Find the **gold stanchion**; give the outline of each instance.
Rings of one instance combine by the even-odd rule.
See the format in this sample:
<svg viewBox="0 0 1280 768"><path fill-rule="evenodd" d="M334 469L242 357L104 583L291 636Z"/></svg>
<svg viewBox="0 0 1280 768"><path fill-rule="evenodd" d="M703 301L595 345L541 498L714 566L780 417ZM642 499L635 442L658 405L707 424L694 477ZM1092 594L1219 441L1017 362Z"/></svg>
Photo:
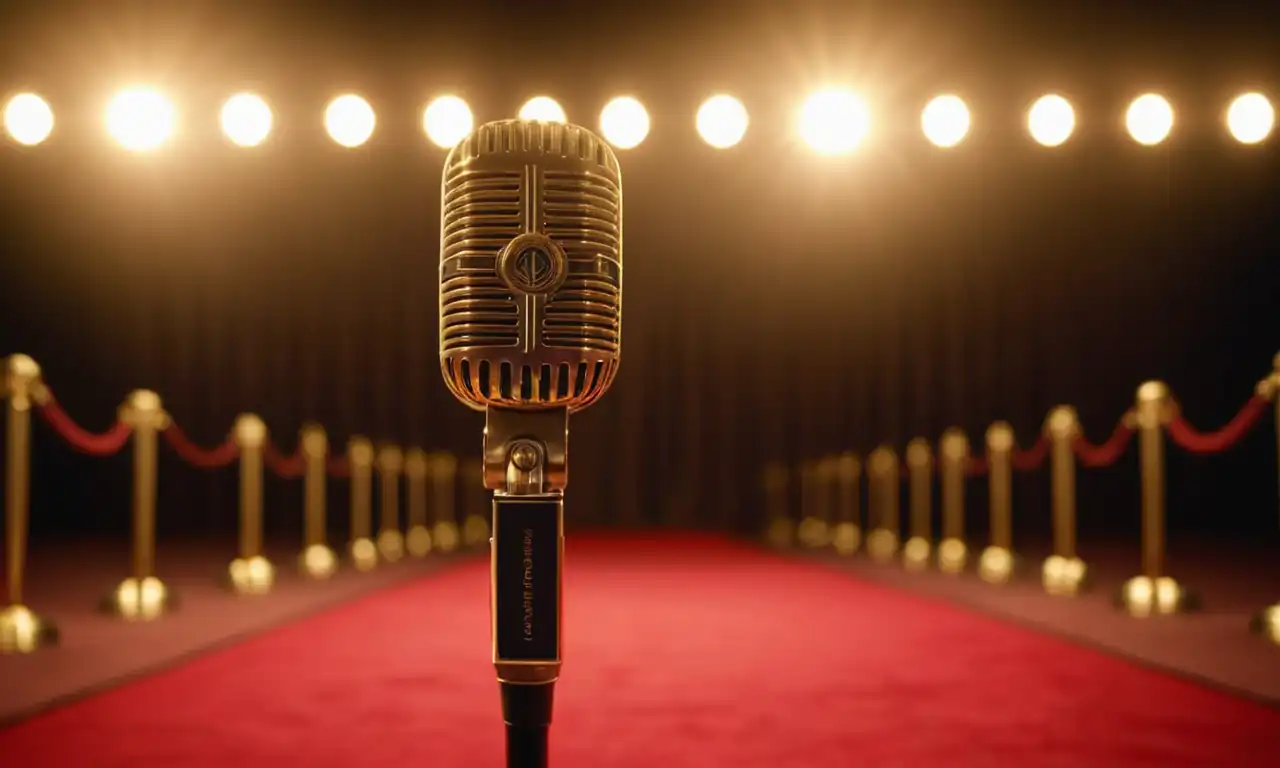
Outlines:
<svg viewBox="0 0 1280 768"><path fill-rule="evenodd" d="M1274 402L1275 431L1277 442L1277 459L1280 463L1280 396L1280 353L1273 357L1273 369L1271 374L1258 383L1256 393ZM1273 643L1280 644L1280 601L1262 610L1253 620L1253 628Z"/></svg>
<svg viewBox="0 0 1280 768"><path fill-rule="evenodd" d="M433 537L437 548L446 554L455 551L461 542L457 523L456 492L457 482L456 478L457 466L456 458L452 454L441 452L432 455L430 460L432 481L434 494L434 520Z"/></svg>
<svg viewBox="0 0 1280 768"><path fill-rule="evenodd" d="M783 462L772 462L765 467L763 475L763 484L765 495L765 511L768 522L766 537L769 544L778 549L786 549L792 546L796 533L794 524L789 513L788 492L788 470Z"/></svg>
<svg viewBox="0 0 1280 768"><path fill-rule="evenodd" d="M1138 431L1141 471L1142 573L1126 582L1120 597L1122 605L1132 614L1138 616L1176 613L1189 606L1185 590L1172 578L1165 574L1165 514L1164 427L1172 416L1170 393L1164 382L1148 381L1137 389L1135 417Z"/></svg>
<svg viewBox="0 0 1280 768"><path fill-rule="evenodd" d="M799 541L810 549L822 548L829 540L827 522L824 518L823 487L824 459L805 461L800 467L801 485L801 502L802 518L798 532Z"/></svg>
<svg viewBox="0 0 1280 768"><path fill-rule="evenodd" d="M933 459L930 444L926 439L917 437L908 443L905 453L908 475L909 537L902 550L903 563L908 570L919 571L927 569L932 553L932 519L931 478Z"/></svg>
<svg viewBox="0 0 1280 768"><path fill-rule="evenodd" d="M989 511L990 543L983 551L979 559L978 570L980 578L991 584L1005 584L1012 578L1015 562L1012 539L1012 453L1015 444L1013 428L1006 422L998 421L991 424L986 432L986 440L989 480Z"/></svg>
<svg viewBox="0 0 1280 768"><path fill-rule="evenodd" d="M350 504L351 508L350 555L357 570L366 571L376 567L378 555L377 547L372 539L372 478L374 451L372 444L367 438L356 436L349 439L347 451L350 473Z"/></svg>
<svg viewBox="0 0 1280 768"><path fill-rule="evenodd" d="M385 445L378 449L376 456L376 465L380 480L380 528L377 540L377 548L382 558L389 562L398 562L404 555L404 537L400 527L399 485L404 466L404 454L397 446Z"/></svg>
<svg viewBox="0 0 1280 768"><path fill-rule="evenodd" d="M1042 570L1042 584L1047 593L1057 596L1075 596L1086 586L1087 568L1076 552L1076 481L1074 443L1080 434L1080 426L1075 410L1069 406L1058 406L1051 411L1044 425L1050 441L1051 485L1051 504L1053 552L1044 562Z"/></svg>
<svg viewBox="0 0 1280 768"><path fill-rule="evenodd" d="M169 418L157 393L145 390L137 390L131 393L119 411L118 418L131 427L134 447L133 476L133 574L122 581L107 602L108 609L127 619L149 620L160 616L175 605L173 595L155 574L155 546L157 471L157 435L167 426Z"/></svg>
<svg viewBox="0 0 1280 768"><path fill-rule="evenodd" d="M427 490L428 458L426 452L419 448L411 448L405 453L404 468L406 483L407 531L405 537L406 548L411 557L421 558L429 554L432 548L432 535L427 523Z"/></svg>
<svg viewBox="0 0 1280 768"><path fill-rule="evenodd" d="M463 526L463 541L466 547L471 548L487 545L489 538L489 517L481 509L488 509L483 477L484 468L482 459L469 459L463 463L463 481L466 491L465 516Z"/></svg>
<svg viewBox="0 0 1280 768"><path fill-rule="evenodd" d="M892 561L897 554L900 534L899 505L900 482L898 457L890 446L880 446L869 456L869 503L875 523L867 538L868 553L876 562L884 564Z"/></svg>
<svg viewBox="0 0 1280 768"><path fill-rule="evenodd" d="M234 438L239 449L240 487L239 555L228 568L231 588L239 594L267 594L274 583L274 568L263 553L263 455L267 432L266 424L257 415L243 414L237 418L234 428Z"/></svg>
<svg viewBox="0 0 1280 768"><path fill-rule="evenodd" d="M299 559L300 570L306 576L313 579L327 579L335 573L339 560L327 542L327 470L328 442L325 430L318 424L307 424L300 430L300 443L305 464L304 487L304 548Z"/></svg>
<svg viewBox="0 0 1280 768"><path fill-rule="evenodd" d="M51 622L31 611L24 603L24 581L28 531L30 464L30 410L47 398L39 367L34 360L25 355L12 355L3 361L3 396L7 399L5 493L6 590L7 605L0 612L0 653L26 653L55 644L58 638L57 629Z"/></svg>
<svg viewBox="0 0 1280 768"><path fill-rule="evenodd" d="M944 432L940 440L941 465L940 474L942 513L942 539L938 548L938 568L945 573L954 574L964 571L968 558L968 550L965 538L964 497L965 465L969 457L969 443L963 431L957 428L950 428Z"/></svg>
<svg viewBox="0 0 1280 768"><path fill-rule="evenodd" d="M860 483L861 463L857 455L847 452L838 457L834 464L838 487L836 500L837 510L837 522L833 537L833 544L839 554L847 556L856 552L861 544Z"/></svg>

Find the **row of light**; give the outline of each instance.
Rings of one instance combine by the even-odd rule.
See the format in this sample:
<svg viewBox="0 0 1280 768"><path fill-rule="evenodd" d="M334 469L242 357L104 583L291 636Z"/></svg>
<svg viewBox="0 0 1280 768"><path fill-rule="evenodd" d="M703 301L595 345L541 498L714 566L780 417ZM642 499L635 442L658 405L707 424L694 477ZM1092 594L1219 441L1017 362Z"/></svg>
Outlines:
<svg viewBox="0 0 1280 768"><path fill-rule="evenodd" d="M851 91L829 90L812 94L800 108L798 128L801 139L822 154L846 154L857 148L871 131L871 117L866 102ZM126 89L111 100L106 111L107 132L124 148L142 152L162 145L173 132L176 120L173 104L154 89ZM273 125L272 110L261 96L243 92L228 99L221 110L221 126L227 138L240 147L258 146L270 135ZM743 103L729 95L715 95L706 100L698 110L695 123L700 136L711 146L723 150L737 145L745 135L750 121ZM368 142L374 131L377 118L370 103L356 94L344 94L332 100L324 111L324 125L330 137L341 146L353 148ZM965 101L951 94L935 97L922 111L921 126L925 137L936 146L946 148L958 146L970 132L972 117ZM599 127L605 139L620 149L631 149L642 143L650 131L650 118L642 103L626 95L609 101L600 114ZM1059 147L1073 135L1077 122L1073 105L1061 96L1051 93L1036 100L1027 112L1026 125L1030 136L1042 146ZM42 143L53 132L54 118L50 105L36 93L13 96L4 110L4 124L10 136L24 146ZM1149 92L1134 99L1126 110L1125 127L1133 140L1145 146L1158 145L1171 135L1174 125L1174 111L1167 98ZM1264 95L1253 91L1233 99L1225 115L1229 133L1242 144L1257 144L1269 137L1275 125L1275 108ZM451 148L473 130L475 117L465 101L455 96L441 96L429 104L423 112L423 130L438 147ZM538 96L522 105L519 118L566 123L565 110L550 97Z"/></svg>

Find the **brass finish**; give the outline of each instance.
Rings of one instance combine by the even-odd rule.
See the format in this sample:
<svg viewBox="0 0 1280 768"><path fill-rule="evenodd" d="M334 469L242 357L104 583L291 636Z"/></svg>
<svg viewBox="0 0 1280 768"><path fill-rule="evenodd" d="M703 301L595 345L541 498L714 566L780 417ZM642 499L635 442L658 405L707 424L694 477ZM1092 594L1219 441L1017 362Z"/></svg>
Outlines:
<svg viewBox="0 0 1280 768"><path fill-rule="evenodd" d="M812 549L824 547L829 541L826 520L824 514L823 459L804 462L800 467L801 487L801 503L802 517L798 531L798 539L805 546Z"/></svg>
<svg viewBox="0 0 1280 768"><path fill-rule="evenodd" d="M376 543L379 555L388 562L397 562L403 557L405 543L400 524L399 493L400 478L404 468L404 454L398 447L391 445L384 445L377 450L375 461L380 481L380 528Z"/></svg>
<svg viewBox="0 0 1280 768"><path fill-rule="evenodd" d="M404 470L406 481L407 530L405 537L406 548L411 557L421 558L429 554L432 548L432 537L428 522L428 504L427 500L429 463L427 453L420 448L412 448L405 452Z"/></svg>
<svg viewBox="0 0 1280 768"><path fill-rule="evenodd" d="M867 538L868 553L877 563L890 563L897 554L900 531L899 510L900 479L897 455L891 446L880 446L869 456L869 504L874 525Z"/></svg>
<svg viewBox="0 0 1280 768"><path fill-rule="evenodd" d="M561 407L529 412L498 408L487 408L484 438L484 467L483 486L491 490L506 488L508 468L508 447L521 440L529 440L541 446L545 460L539 471L542 475L541 484L550 490L564 490L568 481L567 462L568 408Z"/></svg>
<svg viewBox="0 0 1280 768"><path fill-rule="evenodd" d="M969 443L963 431L957 428L950 428L944 432L940 440L941 464L942 539L938 549L938 566L943 572L953 574L963 571L968 558L967 546L965 542L964 497L965 465L969 457Z"/></svg>
<svg viewBox="0 0 1280 768"><path fill-rule="evenodd" d="M908 498L910 535L902 550L903 563L909 570L920 571L928 566L932 553L932 502L931 498L933 457L930 445L926 439L918 437L908 443L905 454L908 474L909 493Z"/></svg>
<svg viewBox="0 0 1280 768"><path fill-rule="evenodd" d="M456 550L460 542L460 535L457 523L456 500L456 486L457 460L452 454L441 452L432 455L429 460L434 498L434 515L433 538L436 548L445 553L449 553Z"/></svg>
<svg viewBox="0 0 1280 768"><path fill-rule="evenodd" d="M1042 585L1047 593L1057 596L1075 596L1085 587L1088 570L1086 565L1078 556L1076 550L1076 491L1074 442L1081 434L1079 420L1073 407L1063 405L1054 408L1048 415L1044 427L1050 441L1051 491L1051 510L1053 533L1053 554L1046 558L1042 567Z"/></svg>
<svg viewBox="0 0 1280 768"><path fill-rule="evenodd" d="M980 578L989 583L1000 584L1008 582L1012 577L1015 563L1012 538L1012 454L1015 444L1013 428L1007 422L997 421L990 425L986 432L989 484L990 543L983 551L979 559L978 570Z"/></svg>
<svg viewBox="0 0 1280 768"><path fill-rule="evenodd" d="M350 518L350 555L357 570L366 571L376 567L378 556L377 548L372 539L372 478L374 451L372 444L366 437L354 436L348 442L347 455L350 466Z"/></svg>
<svg viewBox="0 0 1280 768"><path fill-rule="evenodd" d="M860 481L861 463L857 455L847 452L834 459L834 469L838 486L835 502L837 507L833 544L839 554L848 556L856 552L861 545Z"/></svg>
<svg viewBox="0 0 1280 768"><path fill-rule="evenodd" d="M300 431L300 444L305 466L304 487L304 548L299 560L300 568L304 575L313 579L327 579L337 570L338 557L327 542L327 500L326 496L328 441L324 428L316 424L306 424Z"/></svg>
<svg viewBox="0 0 1280 768"><path fill-rule="evenodd" d="M231 562L228 570L232 589L241 594L264 594L270 591L274 581L274 569L263 553L263 452L267 437L267 427L260 417L250 414L242 414L237 418L233 435L240 452L240 490L239 557Z"/></svg>
<svg viewBox="0 0 1280 768"><path fill-rule="evenodd" d="M788 494L788 472L786 464L782 462L771 462L764 468L763 483L765 495L765 512L768 523L766 534L767 541L776 548L785 549L792 546L795 533L794 524L789 513Z"/></svg>
<svg viewBox="0 0 1280 768"><path fill-rule="evenodd" d="M131 427L134 446L133 483L133 574L121 583L108 602L109 608L124 618L146 620L159 617L172 607L173 597L169 590L155 574L155 530L157 479L157 434L168 426L169 418L157 393L146 390L134 390L119 409L118 418Z"/></svg>

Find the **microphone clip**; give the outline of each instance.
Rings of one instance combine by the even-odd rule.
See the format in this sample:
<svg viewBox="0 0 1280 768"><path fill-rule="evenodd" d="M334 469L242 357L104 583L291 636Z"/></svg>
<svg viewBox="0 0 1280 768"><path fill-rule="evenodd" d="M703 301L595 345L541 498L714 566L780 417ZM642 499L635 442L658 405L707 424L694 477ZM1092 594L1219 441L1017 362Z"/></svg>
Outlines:
<svg viewBox="0 0 1280 768"><path fill-rule="evenodd" d="M484 435L484 486L500 495L522 496L561 493L567 485L568 408L562 407L540 410L518 410L489 406L486 410L486 423Z"/></svg>

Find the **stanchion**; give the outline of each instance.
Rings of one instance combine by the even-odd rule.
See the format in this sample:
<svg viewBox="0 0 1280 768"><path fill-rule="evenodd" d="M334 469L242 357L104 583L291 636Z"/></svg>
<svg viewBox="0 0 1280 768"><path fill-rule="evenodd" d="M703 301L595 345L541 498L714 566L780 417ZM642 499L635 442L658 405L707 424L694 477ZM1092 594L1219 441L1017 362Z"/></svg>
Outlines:
<svg viewBox="0 0 1280 768"><path fill-rule="evenodd" d="M33 407L45 401L47 396L38 365L27 355L12 355L5 359L3 365L3 394L7 401L5 490L6 605L0 612L0 653L28 653L57 643L58 632L54 624L47 619L34 613L24 604L24 583L28 533L30 465L30 414Z"/></svg>
<svg viewBox="0 0 1280 768"><path fill-rule="evenodd" d="M483 510L488 510L489 506L483 476L484 468L482 459L474 458L463 462L463 481L466 492L465 515L462 536L464 545L470 549L487 545L489 538L489 517Z"/></svg>
<svg viewBox="0 0 1280 768"><path fill-rule="evenodd" d="M875 521L875 527L869 534L867 540L868 553L877 563L886 564L892 561L897 554L900 534L899 508L900 476L897 455L890 446L880 446L869 456L869 502Z"/></svg>
<svg viewBox="0 0 1280 768"><path fill-rule="evenodd" d="M932 520L932 479L933 459L931 446L925 438L917 437L908 442L905 453L908 478L909 536L902 550L903 565L909 570L920 571L927 569L931 559L933 547Z"/></svg>
<svg viewBox="0 0 1280 768"><path fill-rule="evenodd" d="M156 500L157 486L157 435L169 422L158 394L145 390L136 390L130 394L125 404L119 409L118 418L132 429L132 438L134 443L132 520L133 532L133 574L122 581L106 602L107 609L129 620L149 620L160 616L175 606L174 595L155 574Z"/></svg>
<svg viewBox="0 0 1280 768"><path fill-rule="evenodd" d="M1058 406L1049 413L1045 426L1050 442L1050 459L1051 509L1053 552L1042 564L1042 583L1046 593L1057 596L1075 596L1086 586L1087 567L1076 553L1076 490L1075 443L1082 433L1075 410L1069 406Z"/></svg>
<svg viewBox="0 0 1280 768"><path fill-rule="evenodd" d="M243 414L237 418L234 428L234 439L239 450L240 472L240 487L239 556L231 562L228 571L231 588L239 594L265 594L270 591L274 580L274 568L263 553L263 453L268 430L261 418L251 414Z"/></svg>
<svg viewBox="0 0 1280 768"><path fill-rule="evenodd" d="M798 538L803 545L811 549L817 549L826 546L829 541L829 535L823 511L823 459L804 461L800 467L801 485L801 502L802 518L798 532Z"/></svg>
<svg viewBox="0 0 1280 768"><path fill-rule="evenodd" d="M968 549L965 540L964 496L965 465L969 457L969 446L967 438L963 431L957 428L950 428L944 432L940 440L941 465L940 474L942 513L942 539L938 548L938 567L943 573L956 574L964 571L968 558Z"/></svg>
<svg viewBox="0 0 1280 768"><path fill-rule="evenodd" d="M986 439L989 479L989 514L990 542L979 557L978 572L981 579L992 584L1005 584L1012 578L1015 562L1012 538L1012 454L1015 444L1013 428L1007 422L997 421L990 425L986 433Z"/></svg>
<svg viewBox="0 0 1280 768"><path fill-rule="evenodd" d="M378 552L372 537L372 469L374 450L370 440L356 435L348 441L347 456L350 469L350 515L350 555L357 570L366 571L376 567Z"/></svg>
<svg viewBox="0 0 1280 768"><path fill-rule="evenodd" d="M397 446L385 445L378 449L376 456L376 464L380 482L380 528L376 543L379 554L386 562L396 562L403 558L405 542L400 526L399 482L404 468L404 457L402 452Z"/></svg>
<svg viewBox="0 0 1280 768"><path fill-rule="evenodd" d="M405 536L406 549L412 557L419 558L427 556L432 548L432 535L427 523L427 485L428 463L427 454L420 448L412 448L405 452L404 469L406 484L407 529Z"/></svg>
<svg viewBox="0 0 1280 768"><path fill-rule="evenodd" d="M1276 461L1280 462L1280 390L1280 354L1273 356L1273 370L1271 375L1259 382L1256 389L1256 394L1274 403L1273 409L1277 444ZM1280 644L1280 601L1264 609L1252 620L1253 628L1273 643ZM1280 482L1280 471L1277 476Z"/></svg>
<svg viewBox="0 0 1280 768"><path fill-rule="evenodd" d="M789 513L788 492L788 471L785 463L775 461L766 465L763 474L763 486L765 497L765 514L768 521L766 532L766 540L772 546L779 549L787 549L792 547L796 532L794 523Z"/></svg>
<svg viewBox="0 0 1280 768"><path fill-rule="evenodd" d="M833 536L833 546L840 555L847 556L854 554L861 545L862 532L860 506L860 485L861 463L857 455L847 451L835 460L835 470L838 489L835 502L837 507L836 517L837 521Z"/></svg>
<svg viewBox="0 0 1280 768"><path fill-rule="evenodd" d="M456 496L457 478L456 480L457 462L453 455L445 452L439 452L432 455L430 463L434 498L434 517L433 536L436 546L441 552L450 553L458 548L460 539L457 521Z"/></svg>
<svg viewBox="0 0 1280 768"><path fill-rule="evenodd" d="M299 559L299 567L303 575L311 579L322 580L331 577L336 571L339 559L328 543L327 516L327 476L328 444L327 435L323 427L317 424L306 424L300 431L299 440L304 463L304 547Z"/></svg>

